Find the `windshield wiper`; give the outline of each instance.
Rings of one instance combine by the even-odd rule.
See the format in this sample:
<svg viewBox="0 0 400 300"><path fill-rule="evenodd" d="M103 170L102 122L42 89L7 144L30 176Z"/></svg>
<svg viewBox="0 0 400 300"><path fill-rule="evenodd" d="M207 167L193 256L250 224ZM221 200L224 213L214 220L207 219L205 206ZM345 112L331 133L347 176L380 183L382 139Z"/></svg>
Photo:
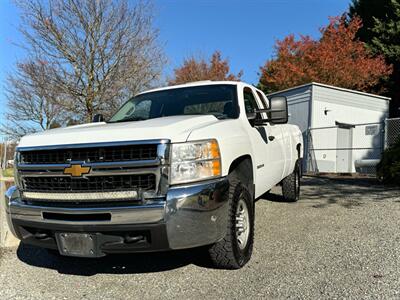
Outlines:
<svg viewBox="0 0 400 300"><path fill-rule="evenodd" d="M115 121L111 121L108 123L116 123L123 122L138 121L148 120L148 118L138 117L129 117L131 118L127 118Z"/></svg>

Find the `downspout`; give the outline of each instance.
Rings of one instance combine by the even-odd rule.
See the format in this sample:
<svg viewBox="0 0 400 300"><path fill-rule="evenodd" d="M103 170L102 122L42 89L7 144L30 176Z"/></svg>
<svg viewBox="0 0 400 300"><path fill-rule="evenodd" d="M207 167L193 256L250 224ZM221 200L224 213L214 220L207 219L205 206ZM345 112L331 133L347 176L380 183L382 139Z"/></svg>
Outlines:
<svg viewBox="0 0 400 300"><path fill-rule="evenodd" d="M311 167L312 159L312 155L310 151L311 130L312 126L312 116L313 106L312 108L313 102L313 91L314 85L315 84L311 83L310 92L310 96L308 108L308 127L306 137L306 144L304 148L307 149L307 155L305 155L306 159L305 165L306 169L307 172L312 171L312 165Z"/></svg>

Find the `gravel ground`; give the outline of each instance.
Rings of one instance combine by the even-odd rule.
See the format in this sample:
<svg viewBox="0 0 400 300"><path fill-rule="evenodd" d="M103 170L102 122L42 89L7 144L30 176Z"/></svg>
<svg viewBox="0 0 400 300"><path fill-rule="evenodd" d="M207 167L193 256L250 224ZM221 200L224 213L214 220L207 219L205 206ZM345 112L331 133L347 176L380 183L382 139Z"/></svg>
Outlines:
<svg viewBox="0 0 400 300"><path fill-rule="evenodd" d="M255 246L252 259L243 269L234 271L212 269L201 249L185 251L151 254L111 256L96 260L57 257L37 248L26 246L2 252L0 259L0 299L77 299L81 298L96 299L135 299L212 298L237 299L246 297L259 298L400 298L400 191L376 185L371 181L303 178L302 199L296 203L283 203L277 189L256 203L256 223Z"/></svg>

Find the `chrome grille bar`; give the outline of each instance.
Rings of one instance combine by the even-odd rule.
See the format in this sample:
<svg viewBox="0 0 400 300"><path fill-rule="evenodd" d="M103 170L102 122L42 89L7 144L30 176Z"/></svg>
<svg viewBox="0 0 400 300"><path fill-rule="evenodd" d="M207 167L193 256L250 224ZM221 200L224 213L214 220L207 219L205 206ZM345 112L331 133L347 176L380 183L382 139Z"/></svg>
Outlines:
<svg viewBox="0 0 400 300"><path fill-rule="evenodd" d="M158 159L151 160L129 161L104 162L102 163L93 163L81 161L71 161L70 163L60 164L28 164L18 163L17 166L18 170L24 171L25 170L62 170L68 167L72 164L80 164L84 167L101 168L133 168L150 166L159 165L161 160L157 158Z"/></svg>
<svg viewBox="0 0 400 300"><path fill-rule="evenodd" d="M114 176L145 175L153 175L155 182L151 189L138 189L138 199L163 197L167 188L168 180L169 146L169 140L151 140L149 141L139 141L87 144L50 146L38 147L21 147L17 148L17 156L16 163L19 185L22 192L37 192L38 201L43 193L58 194L57 199L63 194L63 190L52 191L50 187L48 191L44 190L36 191L27 189L24 183L27 178L47 178L51 177L66 178L71 178L71 180L88 179L101 176L110 178ZM23 163L18 160L18 154L24 151L49 150L63 150L73 148L75 149L80 147L85 148L116 146L138 145L140 148L140 144L146 145L151 144L156 144L156 157L153 159L148 159L128 161L110 161L104 162L74 161L56 164L37 164ZM80 177L72 177L68 174L64 174L64 169L76 164L78 164L84 167L91 167L90 174L85 174ZM94 194L95 198L106 196L103 192L113 192L112 190L103 191L94 189L85 191L71 190L65 190L64 193L81 194ZM48 196L48 200L55 201L52 196ZM87 198L81 201L90 200ZM114 192L122 192L120 190Z"/></svg>
<svg viewBox="0 0 400 300"><path fill-rule="evenodd" d="M76 202L77 201L108 201L131 200L138 200L138 193L135 191L117 191L115 192L109 192L75 193L57 193L35 192L23 192L23 198L29 200L35 200L44 201L48 200L53 201L67 202L72 201Z"/></svg>

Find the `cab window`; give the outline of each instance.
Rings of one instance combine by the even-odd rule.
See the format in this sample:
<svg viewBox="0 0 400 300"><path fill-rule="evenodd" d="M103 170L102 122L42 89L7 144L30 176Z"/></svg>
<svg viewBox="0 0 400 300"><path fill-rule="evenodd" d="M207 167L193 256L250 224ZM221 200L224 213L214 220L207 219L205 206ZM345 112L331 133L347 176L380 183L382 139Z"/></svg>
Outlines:
<svg viewBox="0 0 400 300"><path fill-rule="evenodd" d="M254 112L254 110L259 109L257 102L251 89L247 87L245 88L244 89L244 98L245 112L248 113Z"/></svg>

